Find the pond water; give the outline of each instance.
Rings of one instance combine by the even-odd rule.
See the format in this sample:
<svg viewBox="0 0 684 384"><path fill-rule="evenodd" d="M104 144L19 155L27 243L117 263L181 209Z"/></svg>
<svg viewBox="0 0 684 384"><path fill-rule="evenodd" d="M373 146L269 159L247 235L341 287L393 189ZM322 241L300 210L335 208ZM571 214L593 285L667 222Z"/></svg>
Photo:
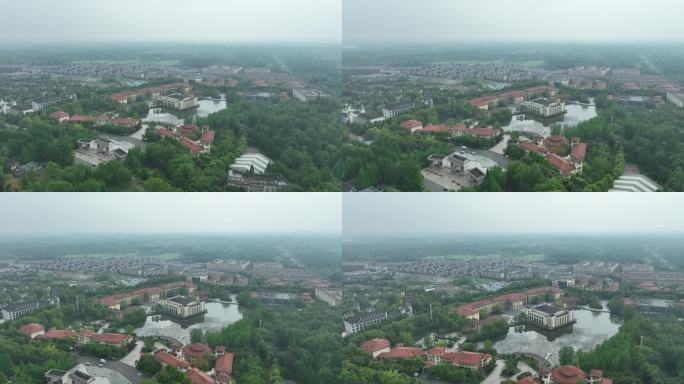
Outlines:
<svg viewBox="0 0 684 384"><path fill-rule="evenodd" d="M545 332L525 326L510 327L505 339L495 342L493 346L500 353L510 353L519 352L532 353L544 357L550 352L549 361L554 364L558 364L559 352L562 347L571 346L577 350L590 350L617 333L622 323L621 319L606 312L595 312L583 309L571 310L576 320L575 324L550 332ZM608 302L603 302L604 310Z"/></svg>
<svg viewBox="0 0 684 384"><path fill-rule="evenodd" d="M213 113L218 112L222 110L227 108L227 102L225 94L222 94L220 99L205 99L199 100L199 106L196 114L200 117L205 117Z"/></svg>
<svg viewBox="0 0 684 384"><path fill-rule="evenodd" d="M243 316L240 309L235 296L231 296L232 303L229 304L215 301L208 301L204 304L208 312L203 315L197 316L190 319L178 319L163 315L156 315L148 316L145 323L142 327L135 330L137 336L166 336L174 338L184 343L189 343L190 337L190 332L194 329L201 329L204 331L217 331L240 320Z"/></svg>
<svg viewBox="0 0 684 384"><path fill-rule="evenodd" d="M585 121L597 116L596 108L592 98L589 105L571 104L566 104L567 113L547 119L540 119L526 114L522 115L514 115L511 121L508 125L503 127L504 132L511 132L515 131L524 132L530 132L547 138L551 133L551 125L557 123L562 126L573 127L577 125L581 122Z"/></svg>

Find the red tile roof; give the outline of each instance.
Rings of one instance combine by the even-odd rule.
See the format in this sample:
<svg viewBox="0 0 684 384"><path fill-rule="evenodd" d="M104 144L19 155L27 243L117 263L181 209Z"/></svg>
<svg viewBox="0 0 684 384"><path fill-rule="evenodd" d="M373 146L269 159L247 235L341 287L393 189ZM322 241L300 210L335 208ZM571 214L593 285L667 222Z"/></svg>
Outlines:
<svg viewBox="0 0 684 384"><path fill-rule="evenodd" d="M570 155L573 160L578 161L584 161L586 155L587 145L586 143L579 143L574 146L571 151Z"/></svg>
<svg viewBox="0 0 684 384"><path fill-rule="evenodd" d="M22 333L23 333L29 336L35 333L44 331L45 329L43 325L36 323L32 323L22 326L21 329Z"/></svg>
<svg viewBox="0 0 684 384"><path fill-rule="evenodd" d="M426 354L429 356L443 356L446 352L447 349L444 347L436 347L426 351Z"/></svg>
<svg viewBox="0 0 684 384"><path fill-rule="evenodd" d="M213 384L215 383L214 379L204 372L199 370L195 368L193 368L186 372L187 377L195 384Z"/></svg>
<svg viewBox="0 0 684 384"><path fill-rule="evenodd" d="M518 381L517 384L537 384L537 381L532 377L529 376L525 378Z"/></svg>
<svg viewBox="0 0 684 384"><path fill-rule="evenodd" d="M163 137L175 137L176 135L174 132L168 129L164 128L158 128L157 131L158 134Z"/></svg>
<svg viewBox="0 0 684 384"><path fill-rule="evenodd" d="M159 351L154 354L155 359L164 364L172 366L178 368L189 368L189 363L177 357L172 355L165 351Z"/></svg>
<svg viewBox="0 0 684 384"><path fill-rule="evenodd" d="M186 359L191 358L199 358L205 355L211 355L213 351L211 348L204 344L200 343L193 343L183 348L183 353Z"/></svg>
<svg viewBox="0 0 684 384"><path fill-rule="evenodd" d="M486 105L488 105L493 102L497 101L501 98L498 96L482 96L484 97L480 97L472 99L469 102L472 106L479 107Z"/></svg>
<svg viewBox="0 0 684 384"><path fill-rule="evenodd" d="M85 115L72 115L70 119L71 122L89 122L94 120L95 119L93 116Z"/></svg>
<svg viewBox="0 0 684 384"><path fill-rule="evenodd" d="M567 365L552 369L551 377L554 379L557 384L575 384L580 381L586 379L586 374L580 369L576 367Z"/></svg>
<svg viewBox="0 0 684 384"><path fill-rule="evenodd" d="M390 352L386 352L379 355L379 358L384 359L401 359L419 357L423 356L424 352L420 348L414 347L395 347L390 350Z"/></svg>
<svg viewBox="0 0 684 384"><path fill-rule="evenodd" d="M423 125L423 124L421 121L417 120L407 120L402 123L402 127L407 129L411 129L419 127Z"/></svg>
<svg viewBox="0 0 684 384"><path fill-rule="evenodd" d="M548 137L544 140L544 144L548 147L558 147L567 144L567 139L563 136L557 135L553 135Z"/></svg>
<svg viewBox="0 0 684 384"><path fill-rule="evenodd" d="M129 335L116 333L94 333L90 336L92 341L100 343L111 344L119 344L124 343L127 339L131 339Z"/></svg>
<svg viewBox="0 0 684 384"><path fill-rule="evenodd" d="M213 143L215 139L215 131L211 130L210 130L203 132L201 138L200 137L200 142L205 145Z"/></svg>
<svg viewBox="0 0 684 384"><path fill-rule="evenodd" d="M546 156L546 159L564 175L567 175L576 169L573 165L564 159L553 153L551 153Z"/></svg>
<svg viewBox="0 0 684 384"><path fill-rule="evenodd" d="M61 339L73 337L76 337L76 333L72 331L68 330L60 330L52 329L48 331L43 335L40 335L35 338L40 339L47 339L45 340L54 339Z"/></svg>
<svg viewBox="0 0 684 384"><path fill-rule="evenodd" d="M100 303L107 306L112 306L125 299L147 295L159 294L166 290L177 289L183 287L191 289L197 288L194 284L186 282L181 282L179 283L169 283L154 287L143 288L128 292L120 293L104 297L99 300Z"/></svg>
<svg viewBox="0 0 684 384"><path fill-rule="evenodd" d="M49 116L54 119L68 118L69 116L68 112L58 111L50 114Z"/></svg>
<svg viewBox="0 0 684 384"><path fill-rule="evenodd" d="M448 126L444 125L440 125L428 124L428 125L421 129L420 132L429 132L427 133L434 132L445 132L449 130Z"/></svg>
<svg viewBox="0 0 684 384"><path fill-rule="evenodd" d="M365 351L370 354L390 347L390 343L387 339L376 338L368 340L361 342L361 348Z"/></svg>
<svg viewBox="0 0 684 384"><path fill-rule="evenodd" d="M184 137L180 139L180 141L182 145L192 152L195 153L199 153L203 151L204 147Z"/></svg>
<svg viewBox="0 0 684 384"><path fill-rule="evenodd" d="M215 371L218 373L225 373L232 374L234 356L233 353L226 353L220 356L216 359L215 366Z"/></svg>
<svg viewBox="0 0 684 384"><path fill-rule="evenodd" d="M444 359L449 361L456 365L461 365L474 366L478 365L483 361L491 359L491 355L483 353L475 352L467 352L463 351L461 352L449 353L445 353L443 357Z"/></svg>
<svg viewBox="0 0 684 384"><path fill-rule="evenodd" d="M549 151L546 150L546 149L532 142L528 141L522 141L518 144L523 150L543 154Z"/></svg>

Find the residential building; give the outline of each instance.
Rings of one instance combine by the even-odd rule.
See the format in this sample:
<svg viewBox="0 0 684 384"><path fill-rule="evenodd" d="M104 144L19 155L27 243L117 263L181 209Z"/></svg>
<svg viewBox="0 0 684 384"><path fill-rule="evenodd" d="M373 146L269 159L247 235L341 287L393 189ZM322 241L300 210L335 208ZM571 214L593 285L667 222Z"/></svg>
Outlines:
<svg viewBox="0 0 684 384"><path fill-rule="evenodd" d="M233 369L234 353L225 353L216 358L214 369L215 374L218 382L219 380L222 384L231 382L232 369Z"/></svg>
<svg viewBox="0 0 684 384"><path fill-rule="evenodd" d="M183 371L189 369L190 365L187 361L181 359L165 351L161 350L156 352L155 352L154 356L156 360L160 362L162 365L166 365L174 367L179 369Z"/></svg>
<svg viewBox="0 0 684 384"><path fill-rule="evenodd" d="M107 345L123 348L130 344L133 340L132 336L126 334L112 333L92 333L89 338L89 342L98 344Z"/></svg>
<svg viewBox="0 0 684 384"><path fill-rule="evenodd" d="M294 88L292 91L293 96L302 102L308 102L315 101L319 99L328 96L318 90L301 88Z"/></svg>
<svg viewBox="0 0 684 384"><path fill-rule="evenodd" d="M315 297L325 302L331 306L335 306L339 305L342 301L342 292L340 289L324 288L315 288Z"/></svg>
<svg viewBox="0 0 684 384"><path fill-rule="evenodd" d="M43 325L36 323L31 323L25 325L21 327L21 332L28 336L32 339L35 339L37 336L46 334L45 333L45 329Z"/></svg>
<svg viewBox="0 0 684 384"><path fill-rule="evenodd" d="M143 288L133 291L116 294L104 297L99 300L100 303L108 307L109 309L118 310L122 309L122 306L129 306L135 301L153 303L157 303L163 297L168 297L171 295L176 295L184 291L188 294L192 293L197 288L194 284L187 282L182 282L178 283L170 283L154 287Z"/></svg>
<svg viewBox="0 0 684 384"><path fill-rule="evenodd" d="M405 347L402 345L398 345L395 347L390 349L390 351L379 354L378 357L380 359L407 359L419 357L421 358L425 355L421 348L413 347Z"/></svg>
<svg viewBox="0 0 684 384"><path fill-rule="evenodd" d="M0 311L2 314L2 318L8 320L15 320L20 318L26 315L41 309L44 305L37 301L32 302L23 302L19 303L11 304L7 306Z"/></svg>
<svg viewBox="0 0 684 384"><path fill-rule="evenodd" d="M423 124L421 121L417 120L407 120L402 123L402 127L409 130L412 133L423 129Z"/></svg>
<svg viewBox="0 0 684 384"><path fill-rule="evenodd" d="M379 323L388 319L388 316L387 312L377 312L373 312L361 313L349 316L343 318L344 321L345 331L350 334L354 334L362 331L366 328L375 324Z"/></svg>
<svg viewBox="0 0 684 384"><path fill-rule="evenodd" d="M525 102L523 106L525 111L534 115L546 118L561 114L566 112L565 108L565 104L561 102L556 102L546 98L539 98L529 101Z"/></svg>
<svg viewBox="0 0 684 384"><path fill-rule="evenodd" d="M372 358L377 358L381 354L390 352L390 344L389 340L377 338L373 338L375 339L366 340L361 343L361 349L362 349L372 356Z"/></svg>
<svg viewBox="0 0 684 384"><path fill-rule="evenodd" d="M49 114L50 118L57 120L59 122L69 121L70 116L69 115L67 112L59 111L55 112Z"/></svg>
<svg viewBox="0 0 684 384"><path fill-rule="evenodd" d="M473 370L479 370L491 362L492 356L485 353L461 351L462 352L445 352L442 357L443 361L449 362L453 365L458 367L467 368Z"/></svg>
<svg viewBox="0 0 684 384"><path fill-rule="evenodd" d="M198 99L195 97L191 97L178 93L168 95L160 97L161 104L167 107L177 110L185 110L195 108L199 106Z"/></svg>
<svg viewBox="0 0 684 384"><path fill-rule="evenodd" d="M529 308L523 308L523 314L525 315L526 321L540 327L551 330L576 322L571 312L563 309L558 309L548 304L542 304Z"/></svg>
<svg viewBox="0 0 684 384"><path fill-rule="evenodd" d="M684 107L684 94L667 92L667 100L675 105L679 107Z"/></svg>
<svg viewBox="0 0 684 384"><path fill-rule="evenodd" d="M416 108L416 104L413 102L401 102L388 105L382 108L382 114L385 119L392 118L396 117L404 113L410 112L412 110Z"/></svg>
<svg viewBox="0 0 684 384"><path fill-rule="evenodd" d="M522 309L525 303L532 302L541 298L546 298L548 294L552 300L558 300L562 291L558 288L554 287L542 287L527 290L523 292L512 293L461 305L461 306L450 309L450 312L459 314L467 319L476 320L480 320L480 313L488 314L496 310L511 309Z"/></svg>
<svg viewBox="0 0 684 384"><path fill-rule="evenodd" d="M163 300L160 302L163 312L181 318L186 318L205 313L206 311L204 302L191 299L191 298L183 296L177 296Z"/></svg>
<svg viewBox="0 0 684 384"><path fill-rule="evenodd" d="M206 373L196 368L192 368L185 373L189 380L194 384L215 384L215 380L210 376Z"/></svg>

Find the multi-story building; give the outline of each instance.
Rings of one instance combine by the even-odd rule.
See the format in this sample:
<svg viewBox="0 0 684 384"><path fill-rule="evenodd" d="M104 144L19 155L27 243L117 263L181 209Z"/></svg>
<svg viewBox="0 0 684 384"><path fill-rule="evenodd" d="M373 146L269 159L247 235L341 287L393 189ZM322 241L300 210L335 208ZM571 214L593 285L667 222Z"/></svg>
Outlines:
<svg viewBox="0 0 684 384"><path fill-rule="evenodd" d="M409 112L417 107L414 102L403 102L401 103L395 103L387 106L382 109L382 114L385 119L392 118L396 117L404 113Z"/></svg>
<svg viewBox="0 0 684 384"><path fill-rule="evenodd" d="M163 300L160 302L163 312L173 315L180 318L186 318L207 312L206 311L204 302L191 299L184 296L176 296L169 299Z"/></svg>
<svg viewBox="0 0 684 384"><path fill-rule="evenodd" d="M546 329L551 330L576 322L575 321L572 313L566 310L560 310L548 304L543 304L528 308L524 308L523 311L527 321L533 324Z"/></svg>
<svg viewBox="0 0 684 384"><path fill-rule="evenodd" d="M667 100L672 103L679 107L684 107L684 94L667 92Z"/></svg>
<svg viewBox="0 0 684 384"><path fill-rule="evenodd" d="M345 330L348 334L354 334L362 331L366 328L372 325L379 323L388 319L388 315L387 312L367 312L345 317L343 318L344 322Z"/></svg>
<svg viewBox="0 0 684 384"><path fill-rule="evenodd" d="M2 309L2 318L8 320L15 320L20 318L26 315L36 311L43 307L42 303L35 301L37 302L26 302L11 304L6 307Z"/></svg>
<svg viewBox="0 0 684 384"><path fill-rule="evenodd" d="M524 103L524 110L529 113L542 117L549 117L561 114L566 112L565 108L565 104L561 102L557 102L550 100L546 98L538 98Z"/></svg>
<svg viewBox="0 0 684 384"><path fill-rule="evenodd" d="M335 306L341 303L342 299L342 291L338 289L315 288L315 297L323 301L332 306Z"/></svg>
<svg viewBox="0 0 684 384"><path fill-rule="evenodd" d="M327 95L317 90L301 88L294 88L292 91L293 96L302 102L306 102L315 101L319 99L327 96Z"/></svg>
<svg viewBox="0 0 684 384"><path fill-rule="evenodd" d="M185 110L195 108L199 105L197 97L191 97L185 96L179 93L176 93L160 97L160 102L165 106L178 110Z"/></svg>

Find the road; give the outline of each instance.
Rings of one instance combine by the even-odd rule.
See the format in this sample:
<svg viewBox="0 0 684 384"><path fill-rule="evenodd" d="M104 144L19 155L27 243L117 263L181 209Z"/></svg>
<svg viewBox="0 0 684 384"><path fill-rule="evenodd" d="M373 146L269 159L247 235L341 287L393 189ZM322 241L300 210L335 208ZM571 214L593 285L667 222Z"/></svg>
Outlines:
<svg viewBox="0 0 684 384"><path fill-rule="evenodd" d="M138 340L134 349L126 356L120 360L119 361L124 364L128 365L132 367L135 367L136 363L140 358L141 354L141 351L144 345L144 343L142 340Z"/></svg>
<svg viewBox="0 0 684 384"><path fill-rule="evenodd" d="M488 376L480 383L483 384L499 384L502 382L501 373L505 367L505 361L503 360L497 360L496 362L496 366Z"/></svg>
<svg viewBox="0 0 684 384"><path fill-rule="evenodd" d="M119 373L127 379L133 384L137 384L141 383L144 379L148 378L147 375L143 374L133 367L130 366L118 361L107 361L104 367ZM85 356L77 354L76 357L77 362L80 363L85 364L89 362L91 365L97 367L100 359L95 357L89 356Z"/></svg>
<svg viewBox="0 0 684 384"><path fill-rule="evenodd" d="M495 145L494 147L490 148L490 151L498 154L503 155L506 148L510 139L511 138L509 134L505 134L500 142Z"/></svg>

